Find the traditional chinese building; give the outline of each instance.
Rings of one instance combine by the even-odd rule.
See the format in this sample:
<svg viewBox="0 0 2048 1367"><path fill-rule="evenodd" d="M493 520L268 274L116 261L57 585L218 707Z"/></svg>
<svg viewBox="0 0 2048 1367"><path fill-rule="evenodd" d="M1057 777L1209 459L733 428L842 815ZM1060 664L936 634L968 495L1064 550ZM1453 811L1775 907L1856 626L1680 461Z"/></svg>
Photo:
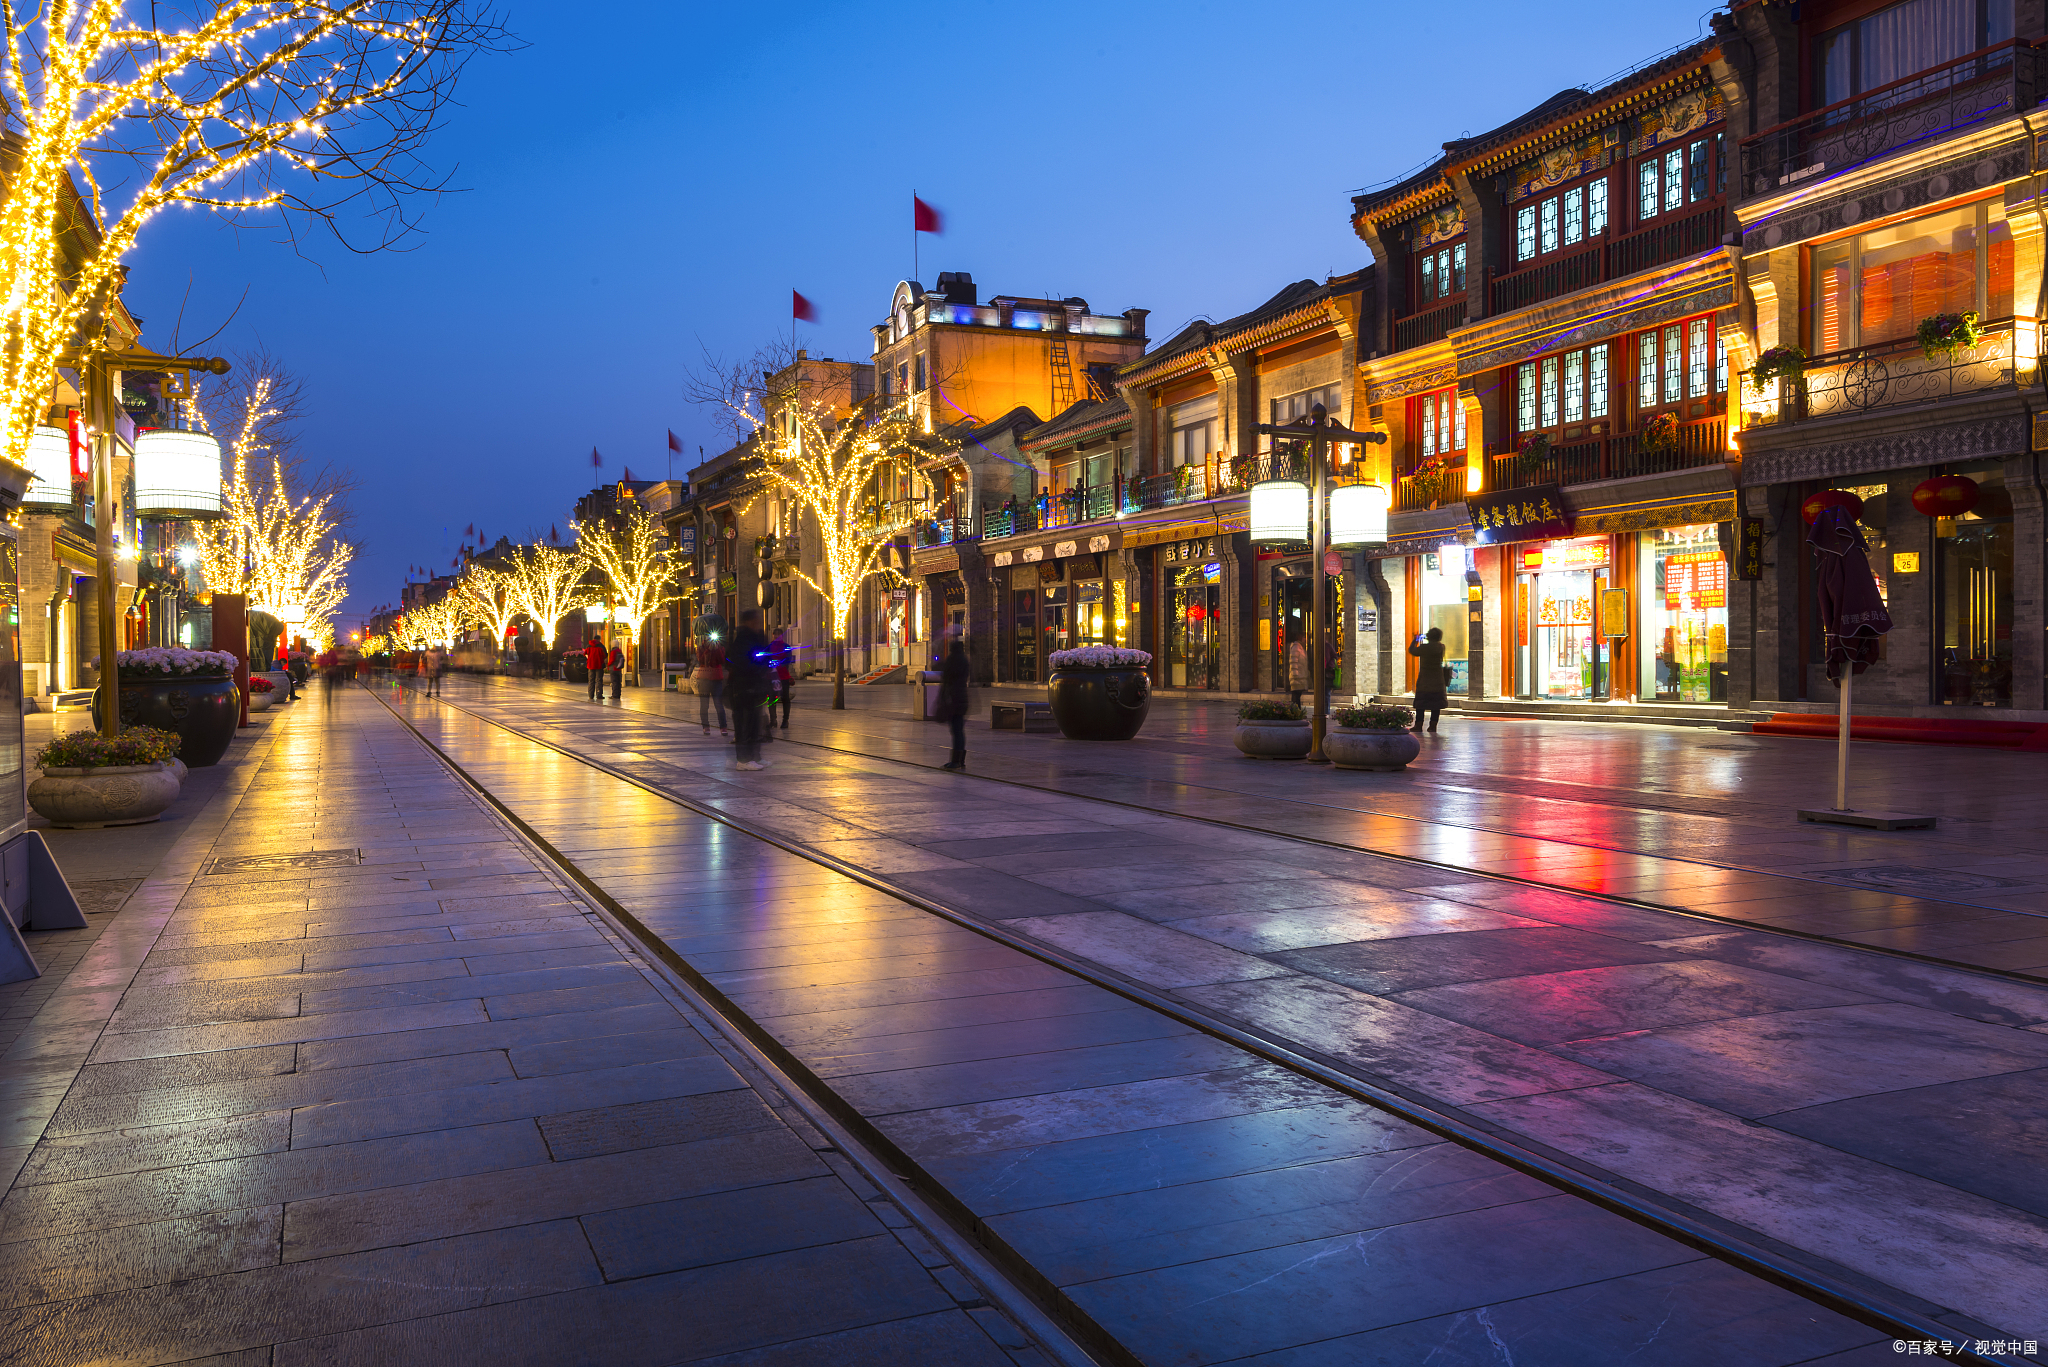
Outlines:
<svg viewBox="0 0 2048 1367"><path fill-rule="evenodd" d="M1443 631L1454 696L1576 703L1590 700L1725 705L1728 695L1727 558L1736 508L1727 414L1732 349L1741 347L1738 273L1727 208L1733 162L1727 110L1741 94L1716 40L1684 48L1598 90L1566 90L1501 128L1450 144L1428 169L1354 200L1353 226L1372 251L1383 281L1375 334L1387 339L1360 367L1363 409L1392 434L1383 472L1393 483L1392 542L1364 568L1379 608L1355 649L1378 662L1381 691L1405 692L1414 678L1406 643L1431 627Z"/></svg>
<svg viewBox="0 0 2048 1367"><path fill-rule="evenodd" d="M2039 6L2006 0L1909 0L1884 6L1823 0L1790 7L1750 0L1717 19L1718 41L1753 99L1730 117L1741 158L1732 182L1756 347L1781 365L1740 391L1741 508L1755 581L1735 583L1730 695L1768 710L1831 710L1837 694L1825 677L1803 503L1827 488L1851 493L1893 624L1881 657L1856 684L1856 705L1931 718L2048 717L2044 685L2043 446L2040 376L2044 145L2039 117L2047 20Z"/></svg>

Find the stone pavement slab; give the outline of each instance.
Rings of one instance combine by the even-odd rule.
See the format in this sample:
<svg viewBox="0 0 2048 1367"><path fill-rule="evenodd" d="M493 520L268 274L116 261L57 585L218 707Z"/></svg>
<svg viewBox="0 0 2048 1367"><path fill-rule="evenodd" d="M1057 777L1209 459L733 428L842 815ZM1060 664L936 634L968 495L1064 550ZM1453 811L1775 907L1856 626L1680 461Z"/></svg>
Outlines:
<svg viewBox="0 0 2048 1367"><path fill-rule="evenodd" d="M785 902L775 891L736 898L717 888L698 895L738 836L730 828L692 831L667 844L700 859L656 897L636 881L620 901L716 984L806 1066L830 1074L835 1091L893 1141L918 1168L1050 1278L1062 1296L1146 1362L1206 1361L1307 1348L1322 1340L1446 1314L1489 1314L1501 1292L1517 1300L1697 1263L1695 1251L1607 1214L1304 1077L1201 1034L1130 1032L1131 1007L1060 969L989 941L984 950L900 952L916 933L869 931L881 903L849 878L823 894ZM1068 894L1009 877L998 909L1042 912L1042 931L1113 956L1133 975L1211 960L1254 976L1191 974L1187 994L1327 982L1084 897L1085 912L1061 916ZM589 768L441 705L400 698L395 705L549 842L576 831L550 795L571 789L597 796ZM691 774L692 796L722 797L736 790L836 793L859 785L858 771L773 746L774 769L744 776L717 769L714 746L666 775ZM1293 1224L1245 1215L1217 1195L1219 1182L1286 1182L1303 1211ZM1487 1039L1557 1073L1546 1087L1612 1085L1613 1076L1494 1036ZM1757 1284L1744 1303L1756 1314L1816 1313L1787 1293ZM1836 1321L1814 1341L1830 1352L1873 1342L1868 1332ZM1182 1232L1161 1231L1159 1210L1110 1204L1147 1195L1173 1203ZM1115 1264L1054 1253L1105 1242L1125 1251ZM1371 997L1378 1009L1473 1033L1440 1018ZM1613 939L1624 958L1690 957ZM1417 1162L1364 1171L1353 1160L1418 1154ZM846 927L829 955L815 952L819 927ZM547 717L557 744L575 735L574 717ZM1186 946L1185 961L1146 945ZM1443 1161L1444 1181L1419 1178ZM502 1173L458 1181L502 1183Z"/></svg>
<svg viewBox="0 0 2048 1367"><path fill-rule="evenodd" d="M54 967L45 991L0 997L15 1014L0 1082L13 1102L0 1133L0 1341L16 1363L565 1361L673 1363L765 1354L803 1363L921 1346L988 1367L1044 1359L886 1199L501 820L367 694L349 690L326 712L307 704L273 712L176 824L81 931L30 935ZM209 874L214 859L364 850L361 864ZM76 869L121 848L104 837L58 856Z"/></svg>
<svg viewBox="0 0 2048 1367"><path fill-rule="evenodd" d="M1995 1264L2006 1282L2048 1284L2048 1225L2027 1201L2009 1207L1977 1190L1990 1182L1939 1160L1958 1138L1923 1130L1879 1160L1754 1118L1860 1102L1873 1108L1932 1079L1953 1086L2034 1070L2048 988L1717 925L1678 912L1615 904L1572 885L1545 889L1485 876L1486 860L1519 840L1579 870L1587 888L1607 879L1746 895L1758 885L1747 873L1499 833L1402 823L1444 858L1474 856L1467 868L1410 882L1419 865L1174 819L1170 807L1138 838L1067 775L1028 794L1032 811L1058 814L1071 831L962 841L953 826L877 821L871 811L903 797L985 805L1019 789L799 744L771 748L772 770L735 774L729 750L657 715L563 703L540 689L461 684L450 700L513 728L545 729L558 745L593 754L621 742L674 757L650 783L703 803L749 793L874 829L868 841L827 843L842 857L898 884L1218 1013L1392 1089L1522 1134L1528 1142L1838 1270L1950 1307L2014 1331L2043 1306L1971 1284ZM1067 1075L1015 1098L914 1100L841 1071L845 1092L871 1099L881 1125L924 1162L1014 1151L1022 1173L1053 1145L1298 1107L1306 1100L1262 1065L1181 1078ZM890 952L883 936L865 954L818 965L791 954L793 977L732 980L734 1002L806 1056L842 1058L870 1012L891 1011L890 1033L916 1028L922 1005L1058 991L1058 971L990 956L950 967ZM506 736L446 707L411 706L406 713L442 746L489 755L487 784L516 807L528 790L590 784L589 770L537 748L516 771L500 759ZM1795 884L1804 914L1834 916L1839 927L2012 916L1874 890ZM1599 1127L1557 1123L1581 1093L1599 1094L1598 1115L1642 1113L1615 1131L1662 1135L1680 1114L1712 1116L1713 1147L1661 1144L1670 1173L1612 1152ZM1089 879L1094 868L1143 872L1147 847L1226 849L1282 875L1151 884L1139 876ZM1719 1177L1753 1159L1759 1172L1829 1172L1792 1220L1771 1218ZM698 921L695 898L680 888L659 901L627 902L674 945L732 928ZM1883 1217L1887 1201L1921 1212L1970 1212L1964 1234L1927 1249ZM1919 1039L1905 1067L1851 1065L1882 1029ZM1177 774L1220 784L1211 759L1181 750L1169 761ZM1230 820L1268 814L1265 790L1239 783ZM751 819L802 843L767 804ZM1279 797L1269 814L1293 827L1302 805ZM2027 1145L2027 1129L1991 1129L1994 1145ZM812 1013L831 1015L837 1037L804 1032ZM921 851L966 867L920 868ZM1979 1166L2024 1162L2018 1147ZM710 873L718 851L700 843Z"/></svg>

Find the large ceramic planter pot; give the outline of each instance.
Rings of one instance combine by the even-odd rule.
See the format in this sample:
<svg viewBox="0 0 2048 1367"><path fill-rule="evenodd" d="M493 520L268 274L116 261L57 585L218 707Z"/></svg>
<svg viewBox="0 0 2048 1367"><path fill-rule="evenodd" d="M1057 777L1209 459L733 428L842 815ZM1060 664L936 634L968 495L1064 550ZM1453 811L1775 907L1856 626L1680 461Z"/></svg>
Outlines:
<svg viewBox="0 0 2048 1367"><path fill-rule="evenodd" d="M154 822L179 796L180 783L167 762L141 766L105 766L94 768L49 768L27 788L28 805L54 825L69 828L95 828Z"/></svg>
<svg viewBox="0 0 2048 1367"><path fill-rule="evenodd" d="M285 702L290 700L293 683L290 675L284 671L264 671L259 676L270 680L274 686L273 702Z"/></svg>
<svg viewBox="0 0 2048 1367"><path fill-rule="evenodd" d="M1406 728L1384 729L1349 728L1340 726L1328 729L1324 738L1323 753L1336 767L1386 772L1401 770L1420 753L1420 740Z"/></svg>
<svg viewBox="0 0 2048 1367"><path fill-rule="evenodd" d="M1148 713L1151 690L1150 679L1144 667L1131 667L1058 669L1050 676L1048 687L1050 710L1063 736L1075 739L1113 741L1128 740L1138 733Z"/></svg>
<svg viewBox="0 0 2048 1367"><path fill-rule="evenodd" d="M1233 740L1241 752L1253 758L1295 760L1304 758L1311 748L1311 733L1309 720L1239 720Z"/></svg>
<svg viewBox="0 0 2048 1367"><path fill-rule="evenodd" d="M122 678L119 682L121 717L123 726L144 725L178 734L182 738L178 758L191 767L206 767L217 763L229 748L240 719L239 697L232 677L155 676ZM95 725L100 721L98 693L92 706Z"/></svg>
<svg viewBox="0 0 2048 1367"><path fill-rule="evenodd" d="M274 690L267 692L251 689L249 696L249 712L254 713L268 710L281 695Z"/></svg>

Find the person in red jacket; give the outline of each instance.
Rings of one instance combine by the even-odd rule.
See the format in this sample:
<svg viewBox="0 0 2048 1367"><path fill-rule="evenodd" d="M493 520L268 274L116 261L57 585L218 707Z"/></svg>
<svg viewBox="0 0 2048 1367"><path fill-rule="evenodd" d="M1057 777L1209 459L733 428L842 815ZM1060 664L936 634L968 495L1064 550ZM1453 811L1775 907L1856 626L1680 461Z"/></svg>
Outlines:
<svg viewBox="0 0 2048 1367"><path fill-rule="evenodd" d="M589 700L602 700L604 668L607 659L605 648L599 640L594 638L587 643L583 653L586 662L589 688Z"/></svg>

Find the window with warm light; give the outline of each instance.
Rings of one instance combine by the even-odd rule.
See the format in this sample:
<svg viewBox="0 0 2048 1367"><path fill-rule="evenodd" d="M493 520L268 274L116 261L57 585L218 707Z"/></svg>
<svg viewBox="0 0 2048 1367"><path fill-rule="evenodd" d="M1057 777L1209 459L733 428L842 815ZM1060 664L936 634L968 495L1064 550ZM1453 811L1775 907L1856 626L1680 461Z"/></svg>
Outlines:
<svg viewBox="0 0 2048 1367"><path fill-rule="evenodd" d="M1915 336L1920 320L1935 314L1975 311L1986 321L2011 317L2014 311L2014 247L2002 199L1992 199L1821 245L1813 251L1812 353L1817 356L1865 346L1904 341Z"/></svg>
<svg viewBox="0 0 2048 1367"><path fill-rule="evenodd" d="M1604 434L1610 407L1610 343L1526 361L1515 368L1513 384L1516 441L1538 432L1548 432L1557 440L1568 441Z"/></svg>

